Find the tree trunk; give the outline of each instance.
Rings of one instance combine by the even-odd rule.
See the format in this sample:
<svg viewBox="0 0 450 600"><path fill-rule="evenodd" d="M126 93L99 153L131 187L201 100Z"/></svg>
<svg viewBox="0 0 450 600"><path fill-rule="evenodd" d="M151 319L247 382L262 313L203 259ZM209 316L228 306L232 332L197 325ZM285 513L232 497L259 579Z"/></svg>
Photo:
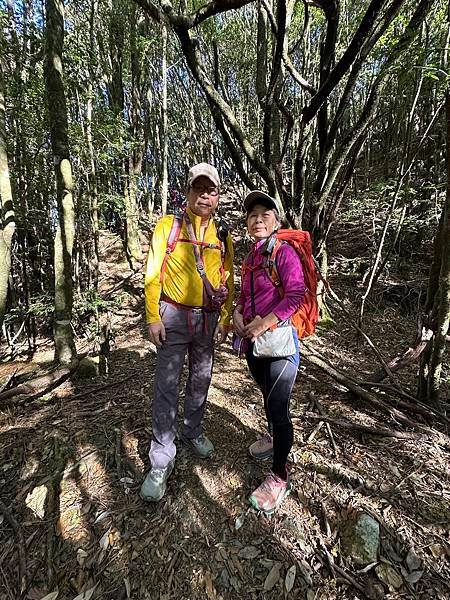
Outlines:
<svg viewBox="0 0 450 600"><path fill-rule="evenodd" d="M8 287L11 265L11 245L16 226L8 164L6 138L4 83L3 78L3 66L0 62L0 200L1 216L0 245L0 336L6 309Z"/></svg>
<svg viewBox="0 0 450 600"><path fill-rule="evenodd" d="M163 215L167 213L168 184L168 125L167 102L167 41L168 35L167 26L164 22L161 26L162 30L162 101L161 105L162 139L162 150L161 173L161 205Z"/></svg>
<svg viewBox="0 0 450 600"><path fill-rule="evenodd" d="M443 209L444 216L442 220L441 247L441 262L439 284L437 312L437 326L431 353L429 367L427 393L427 398L429 403L439 408L439 398L442 364L450 322L450 92L447 90L446 99L447 145L447 187L446 200Z"/></svg>
<svg viewBox="0 0 450 600"><path fill-rule="evenodd" d="M64 37L64 6L61 0L46 0L46 40L45 79L49 116L50 133L56 178L57 226L54 244L55 296L54 331L55 351L55 361L62 363L69 363L77 356L71 328L73 294L72 283L72 259L75 225L74 207L72 194L73 184L71 166L69 155L67 112L65 94L62 76L62 57Z"/></svg>
<svg viewBox="0 0 450 600"><path fill-rule="evenodd" d="M86 136L89 158L88 190L89 204L89 213L92 233L91 248L89 264L90 278L93 286L97 289L99 262L99 226L98 203L98 195L96 171L95 157L92 136L92 108L93 90L91 81L88 86L88 96L86 110Z"/></svg>

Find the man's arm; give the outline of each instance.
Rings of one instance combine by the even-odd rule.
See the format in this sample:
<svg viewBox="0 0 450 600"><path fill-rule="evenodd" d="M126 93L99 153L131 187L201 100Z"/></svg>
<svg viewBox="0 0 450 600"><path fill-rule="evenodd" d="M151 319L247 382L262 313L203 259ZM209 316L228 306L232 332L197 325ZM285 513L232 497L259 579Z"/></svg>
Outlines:
<svg viewBox="0 0 450 600"><path fill-rule="evenodd" d="M214 338L219 344L225 341L232 327L231 323L233 300L234 302L234 276L233 267L234 251L230 234L228 234L226 240L226 249L223 266L227 278L225 284L228 290L228 295L224 304L221 308L219 322L214 333Z"/></svg>
<svg viewBox="0 0 450 600"><path fill-rule="evenodd" d="M161 321L159 313L159 302L162 290L161 277L161 269L166 251L168 233L167 228L166 218L162 218L156 225L149 248L144 285L145 289L145 297L146 319L147 324L157 323Z"/></svg>
<svg viewBox="0 0 450 600"><path fill-rule="evenodd" d="M233 269L234 253L231 236L229 233L226 239L226 250L224 260L224 270L227 277L225 285L227 286L228 292L227 298L224 304L221 308L220 315L219 324L226 326L229 330L231 326L232 308L234 300L234 273Z"/></svg>

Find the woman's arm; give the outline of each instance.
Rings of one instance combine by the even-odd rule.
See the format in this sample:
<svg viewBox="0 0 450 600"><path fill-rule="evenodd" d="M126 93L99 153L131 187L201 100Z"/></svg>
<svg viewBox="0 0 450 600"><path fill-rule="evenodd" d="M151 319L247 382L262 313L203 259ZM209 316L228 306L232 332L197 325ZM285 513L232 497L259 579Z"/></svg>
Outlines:
<svg viewBox="0 0 450 600"><path fill-rule="evenodd" d="M290 318L303 301L306 289L301 261L296 251L287 243L281 246L276 255L276 267L281 284L282 296L277 306L273 308L273 312L280 321Z"/></svg>

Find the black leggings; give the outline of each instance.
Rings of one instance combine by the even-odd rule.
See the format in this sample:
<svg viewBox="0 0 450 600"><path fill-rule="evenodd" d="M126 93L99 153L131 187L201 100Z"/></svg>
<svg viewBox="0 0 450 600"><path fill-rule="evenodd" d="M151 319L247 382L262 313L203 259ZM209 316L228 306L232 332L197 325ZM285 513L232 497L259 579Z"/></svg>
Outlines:
<svg viewBox="0 0 450 600"><path fill-rule="evenodd" d="M269 431L272 435L274 452L272 469L274 473L285 479L287 458L293 444L293 427L289 412L290 396L297 376L299 358L297 353L294 357L284 358L255 358L252 353L252 344L246 354L247 362L251 373L263 393L264 405Z"/></svg>

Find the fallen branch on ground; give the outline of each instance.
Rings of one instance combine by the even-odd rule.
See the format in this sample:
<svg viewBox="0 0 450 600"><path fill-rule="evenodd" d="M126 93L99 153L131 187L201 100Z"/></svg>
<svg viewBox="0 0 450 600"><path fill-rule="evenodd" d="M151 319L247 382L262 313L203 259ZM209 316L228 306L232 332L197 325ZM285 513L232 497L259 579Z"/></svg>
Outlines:
<svg viewBox="0 0 450 600"><path fill-rule="evenodd" d="M310 413L306 413L299 417L292 417L302 419L306 418L328 422L345 429L359 431L364 433L386 437L391 437L399 439L413 439L415 440L422 439L426 436L422 434L410 432L402 432L382 427L376 427L367 426L343 419L338 419L324 415L318 415Z"/></svg>
<svg viewBox="0 0 450 600"><path fill-rule="evenodd" d="M420 356L425 349L429 341L433 336L433 332L429 326L423 322L423 317L419 317L416 337L412 345L405 350L405 351L389 361L388 366L391 372L395 372L417 361ZM384 380L386 376L385 372L380 370L374 373L370 379L372 382L380 382Z"/></svg>
<svg viewBox="0 0 450 600"><path fill-rule="evenodd" d="M15 377L17 373L17 369L14 369L14 370L6 379L2 384L0 387L0 395L8 388L10 383L12 382Z"/></svg>
<svg viewBox="0 0 450 600"><path fill-rule="evenodd" d="M313 394L311 391L308 396L320 415L326 415L326 413L319 401ZM334 455L337 456L337 448L331 428L329 422L325 421L327 431L333 450ZM319 423L319 425L324 422L323 418Z"/></svg>
<svg viewBox="0 0 450 600"><path fill-rule="evenodd" d="M48 374L28 381L15 387L0 393L0 403L7 401L18 395L28 397L28 400L33 400L53 390L67 380L76 369L78 365L78 361L76 361L71 365L60 369Z"/></svg>
<svg viewBox="0 0 450 600"><path fill-rule="evenodd" d="M334 379L358 396L398 421L410 428L417 428L418 424L412 421L397 409L390 406L360 386L356 381L345 375L327 363L323 356L313 349L303 339L303 357L307 360L324 371Z"/></svg>

